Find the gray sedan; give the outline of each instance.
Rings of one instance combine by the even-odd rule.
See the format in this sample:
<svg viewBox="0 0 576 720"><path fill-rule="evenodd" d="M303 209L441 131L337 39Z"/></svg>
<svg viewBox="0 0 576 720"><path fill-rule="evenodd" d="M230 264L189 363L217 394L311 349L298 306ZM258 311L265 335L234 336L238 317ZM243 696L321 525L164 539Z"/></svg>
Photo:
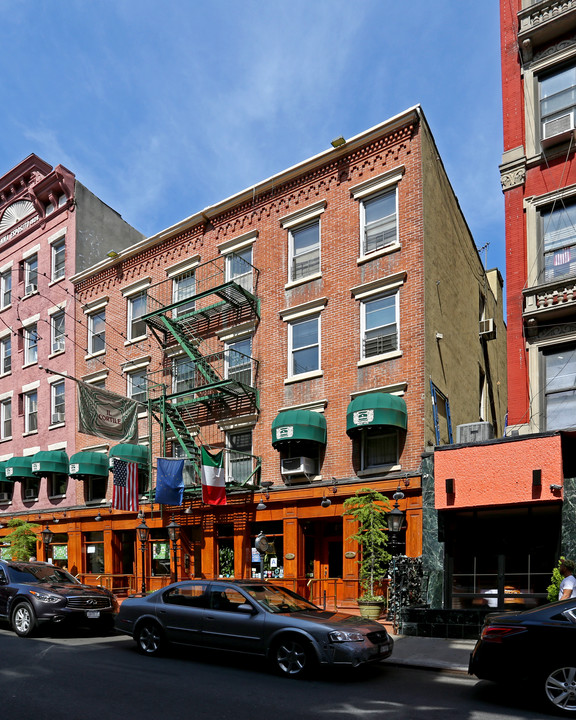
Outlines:
<svg viewBox="0 0 576 720"><path fill-rule="evenodd" d="M357 616L323 610L288 589L256 580L191 580L175 583L144 597L130 597L123 601L116 622L116 629L135 638L139 651L147 655L157 655L171 643L264 656L280 674L292 677L303 676L318 664L355 666L383 660L391 655L394 643L383 625Z"/></svg>

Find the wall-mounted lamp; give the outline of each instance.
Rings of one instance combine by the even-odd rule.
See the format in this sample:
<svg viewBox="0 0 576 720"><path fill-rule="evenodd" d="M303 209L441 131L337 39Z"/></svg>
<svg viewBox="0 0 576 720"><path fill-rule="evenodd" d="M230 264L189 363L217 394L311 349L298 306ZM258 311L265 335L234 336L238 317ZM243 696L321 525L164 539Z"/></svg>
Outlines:
<svg viewBox="0 0 576 720"><path fill-rule="evenodd" d="M558 484L551 484L550 486L550 490L554 492L556 491L560 491L562 488L562 486Z"/></svg>
<svg viewBox="0 0 576 720"><path fill-rule="evenodd" d="M98 511L97 516L95 516L94 520L97 521L102 521L103 519L101 515L100 511Z"/></svg>
<svg viewBox="0 0 576 720"><path fill-rule="evenodd" d="M109 258L114 259L118 257L119 255L116 251L112 250L108 252L107 255Z"/></svg>
<svg viewBox="0 0 576 720"><path fill-rule="evenodd" d="M445 488L446 494L451 495L455 494L455 482L454 478L446 478L445 481Z"/></svg>
<svg viewBox="0 0 576 720"><path fill-rule="evenodd" d="M346 139L342 136L338 136L338 137L334 139L331 141L331 145L335 148L337 148L342 146L346 144Z"/></svg>
<svg viewBox="0 0 576 720"><path fill-rule="evenodd" d="M437 341L439 341L443 339L443 334L439 332L436 332L435 336Z"/></svg>
<svg viewBox="0 0 576 720"><path fill-rule="evenodd" d="M260 502L259 502L255 510L264 510L268 506L264 503L264 499L269 500L270 496L269 488L273 485L273 481L261 481L260 485L264 490L264 498L261 492Z"/></svg>
<svg viewBox="0 0 576 720"><path fill-rule="evenodd" d="M326 492L324 492L321 502L321 507L328 508L331 504L331 500L326 496ZM332 477L332 485L329 491L334 494L338 493L337 492L337 482L335 477Z"/></svg>

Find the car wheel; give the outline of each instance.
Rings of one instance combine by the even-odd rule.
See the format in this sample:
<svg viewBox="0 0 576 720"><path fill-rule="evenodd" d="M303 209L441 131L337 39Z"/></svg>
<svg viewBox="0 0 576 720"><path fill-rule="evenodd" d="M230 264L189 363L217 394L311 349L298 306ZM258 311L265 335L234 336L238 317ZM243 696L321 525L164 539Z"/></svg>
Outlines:
<svg viewBox="0 0 576 720"><path fill-rule="evenodd" d="M37 620L33 608L26 602L22 602L17 604L12 614L12 627L15 633L21 637L28 637L34 634L37 626Z"/></svg>
<svg viewBox="0 0 576 720"><path fill-rule="evenodd" d="M164 646L164 639L162 631L156 622L146 621L139 626L135 634L135 638L137 645L139 651L143 654L151 656L160 654Z"/></svg>
<svg viewBox="0 0 576 720"><path fill-rule="evenodd" d="M274 646L272 650L272 661L277 672L282 675L293 678L306 676L311 671L314 664L314 657L313 650L307 641L293 636L288 636L278 641Z"/></svg>
<svg viewBox="0 0 576 720"><path fill-rule="evenodd" d="M556 667L545 674L544 683L544 697L548 704L554 709L564 713L576 715L576 666L567 665L560 667Z"/></svg>

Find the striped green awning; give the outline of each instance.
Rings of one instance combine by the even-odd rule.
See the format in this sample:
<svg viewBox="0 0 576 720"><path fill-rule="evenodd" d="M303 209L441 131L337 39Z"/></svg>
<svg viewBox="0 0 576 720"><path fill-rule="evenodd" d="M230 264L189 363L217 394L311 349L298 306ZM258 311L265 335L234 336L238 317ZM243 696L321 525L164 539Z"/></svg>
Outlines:
<svg viewBox="0 0 576 720"><path fill-rule="evenodd" d="M148 466L148 447L129 443L121 443L110 449L109 454L110 462L115 458L123 460L127 462L137 462L139 469L147 470Z"/></svg>
<svg viewBox="0 0 576 720"><path fill-rule="evenodd" d="M6 479L9 480L17 480L29 478L36 479L37 476L32 472L32 456L28 457L14 457L6 461L5 471Z"/></svg>
<svg viewBox="0 0 576 720"><path fill-rule="evenodd" d="M32 457L32 471L36 477L44 477L49 474L63 474L68 475L69 471L69 462L67 453L63 451L40 451Z"/></svg>
<svg viewBox="0 0 576 720"><path fill-rule="evenodd" d="M107 454L91 451L82 451L74 454L70 459L69 466L69 476L76 479L83 479L94 476L99 477L108 477L109 470L108 463L109 463Z"/></svg>
<svg viewBox="0 0 576 720"><path fill-rule="evenodd" d="M299 410L292 410L280 411L272 423L272 444L274 448L285 442L292 441L311 441L322 444L326 444L327 440L327 431L326 420L323 413L303 409Z"/></svg>
<svg viewBox="0 0 576 720"><path fill-rule="evenodd" d="M394 427L407 430L407 413L406 404L402 397L381 392L374 392L355 397L348 405L347 414L347 423L346 432L350 437L366 428Z"/></svg>

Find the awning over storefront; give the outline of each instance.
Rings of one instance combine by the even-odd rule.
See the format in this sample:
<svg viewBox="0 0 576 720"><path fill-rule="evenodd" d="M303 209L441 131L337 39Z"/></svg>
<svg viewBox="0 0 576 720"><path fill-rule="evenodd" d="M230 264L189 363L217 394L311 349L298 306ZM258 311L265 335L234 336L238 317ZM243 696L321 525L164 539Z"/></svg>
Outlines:
<svg viewBox="0 0 576 720"><path fill-rule="evenodd" d="M35 476L40 477L44 477L49 474L63 474L68 475L69 471L69 461L67 453L63 451L41 451L32 456L32 471Z"/></svg>
<svg viewBox="0 0 576 720"><path fill-rule="evenodd" d="M9 477L8 479L6 476L6 469L7 461L1 461L0 464L0 482L13 482L13 479Z"/></svg>
<svg viewBox="0 0 576 720"><path fill-rule="evenodd" d="M346 431L348 435L352 436L362 430L368 428L372 429L382 427L395 427L406 430L407 426L407 414L406 403L401 397L381 392L374 392L355 397L348 405L347 414L347 426Z"/></svg>
<svg viewBox="0 0 576 720"><path fill-rule="evenodd" d="M14 457L6 461L5 471L6 479L9 480L19 480L27 478L31 478L36 479L37 476L32 472L32 462L33 456L28 457Z"/></svg>
<svg viewBox="0 0 576 720"><path fill-rule="evenodd" d="M300 440L311 441L322 444L326 444L327 440L327 434L326 419L322 413L303 409L298 410L292 410L280 411L272 423L272 444L274 448L284 442Z"/></svg>
<svg viewBox="0 0 576 720"><path fill-rule="evenodd" d="M137 462L139 469L147 470L148 466L148 447L144 446L127 443L121 443L110 449L109 454L110 462L115 458L123 460L127 462Z"/></svg>
<svg viewBox="0 0 576 720"><path fill-rule="evenodd" d="M76 479L82 479L93 476L107 478L109 473L108 458L107 454L91 451L82 451L74 454L70 459L69 468L69 476Z"/></svg>

